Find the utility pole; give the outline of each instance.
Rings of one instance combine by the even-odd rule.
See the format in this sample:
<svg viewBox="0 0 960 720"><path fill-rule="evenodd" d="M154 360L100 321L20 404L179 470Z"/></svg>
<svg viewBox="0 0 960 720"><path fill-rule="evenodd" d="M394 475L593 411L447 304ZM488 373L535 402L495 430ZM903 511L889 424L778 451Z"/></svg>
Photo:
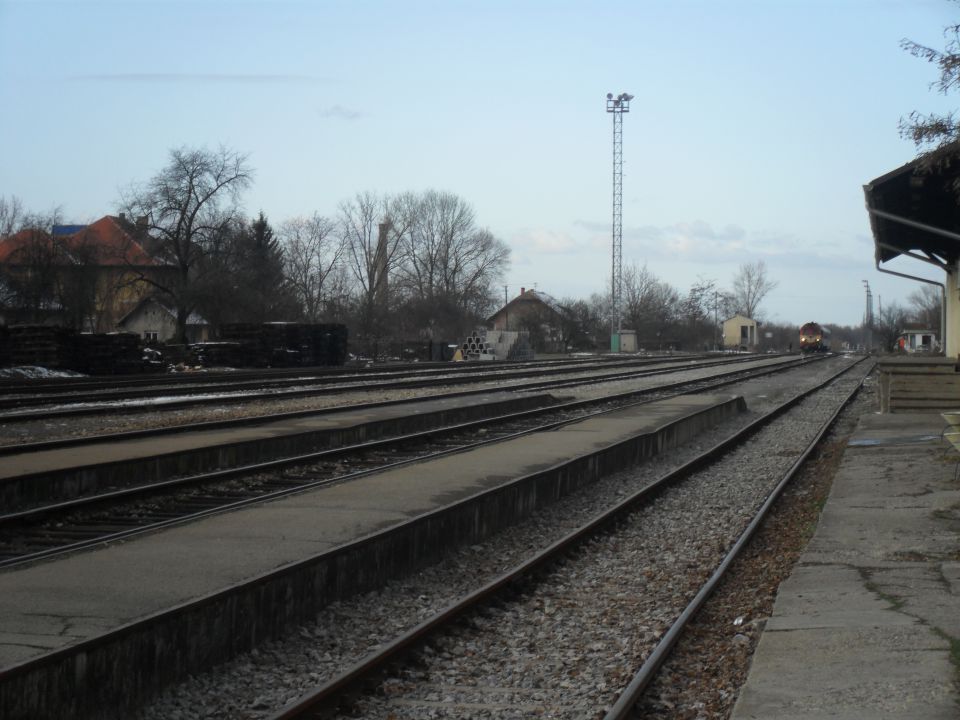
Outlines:
<svg viewBox="0 0 960 720"><path fill-rule="evenodd" d="M621 307L622 291L622 166L623 162L622 149L622 114L629 111L629 102L635 97L624 92L614 98L613 93L607 93L606 111L613 115L613 204L611 298L611 351L620 352L620 338L622 327Z"/></svg>
<svg viewBox="0 0 960 720"><path fill-rule="evenodd" d="M504 297L505 301L504 312L504 331L509 330L508 313L508 286L504 284Z"/></svg>
<svg viewBox="0 0 960 720"><path fill-rule="evenodd" d="M872 331L874 323L872 293L867 279L862 281L865 288L866 294L866 307L864 319L864 341L867 354L872 350Z"/></svg>
<svg viewBox="0 0 960 720"><path fill-rule="evenodd" d="M713 339L713 349L716 350L718 349L716 340L718 327L718 306L719 302L718 295L718 291L715 290L714 314Z"/></svg>

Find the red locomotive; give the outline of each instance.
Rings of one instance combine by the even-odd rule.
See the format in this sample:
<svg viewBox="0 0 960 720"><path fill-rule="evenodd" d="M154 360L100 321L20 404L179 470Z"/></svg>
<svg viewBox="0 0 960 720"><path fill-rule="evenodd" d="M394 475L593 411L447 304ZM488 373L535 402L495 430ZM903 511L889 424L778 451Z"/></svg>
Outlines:
<svg viewBox="0 0 960 720"><path fill-rule="evenodd" d="M815 352L828 352L830 349L830 332L828 328L822 326L815 322L808 322L800 327L800 349L802 353Z"/></svg>

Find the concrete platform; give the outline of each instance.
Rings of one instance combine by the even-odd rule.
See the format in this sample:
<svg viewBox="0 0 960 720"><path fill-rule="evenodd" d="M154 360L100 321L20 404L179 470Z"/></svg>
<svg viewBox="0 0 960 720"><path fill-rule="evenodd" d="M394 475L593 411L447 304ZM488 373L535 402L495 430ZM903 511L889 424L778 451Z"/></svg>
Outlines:
<svg viewBox="0 0 960 720"><path fill-rule="evenodd" d="M960 716L960 656L951 658L951 642L960 647L960 483L954 478L960 456L940 435L946 423L937 413L864 415L845 453L815 535L790 578L781 586L773 612L761 637L748 678L733 712L732 720L813 720L820 718L848 720L941 720Z"/></svg>
<svg viewBox="0 0 960 720"><path fill-rule="evenodd" d="M740 397L693 395L649 403L541 433L381 473L148 535L55 561L0 572L0 715L9 720L40 716L89 716L93 709L115 711L97 717L122 717L124 705L185 675L210 666L301 623L331 600L378 586L387 579L436 561L449 547L478 541L563 495L623 467L685 441L745 408Z"/></svg>
<svg viewBox="0 0 960 720"><path fill-rule="evenodd" d="M335 408L230 426L107 441L88 445L6 454L0 458L0 505L7 513L46 502L69 500L80 495L218 469L247 465L293 454L316 451L397 434L429 430L449 424L486 418L553 404L557 399L546 393L523 393L496 391L469 396L445 397L372 406Z"/></svg>

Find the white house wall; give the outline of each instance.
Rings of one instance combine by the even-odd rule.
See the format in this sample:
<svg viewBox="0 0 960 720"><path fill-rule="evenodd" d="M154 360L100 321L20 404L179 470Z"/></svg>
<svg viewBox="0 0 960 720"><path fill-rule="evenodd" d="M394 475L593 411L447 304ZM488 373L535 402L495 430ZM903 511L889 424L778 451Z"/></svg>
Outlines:
<svg viewBox="0 0 960 720"><path fill-rule="evenodd" d="M960 277L960 261L957 261L957 265L952 272L946 274L945 287L946 302L944 327L945 337L944 347L946 357L953 358L960 356L960 287L958 287L958 277Z"/></svg>

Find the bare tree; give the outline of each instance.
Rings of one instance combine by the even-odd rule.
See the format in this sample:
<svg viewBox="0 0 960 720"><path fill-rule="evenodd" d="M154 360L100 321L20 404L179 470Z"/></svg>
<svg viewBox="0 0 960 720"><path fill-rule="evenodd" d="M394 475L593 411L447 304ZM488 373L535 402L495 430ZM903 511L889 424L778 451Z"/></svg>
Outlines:
<svg viewBox="0 0 960 720"><path fill-rule="evenodd" d="M723 290L719 288L715 280L699 277L681 300L678 307L678 320L683 321L679 331L685 342L685 347L691 348L705 346L717 347L719 343L719 323L726 318L726 306L729 302L729 295Z"/></svg>
<svg viewBox="0 0 960 720"><path fill-rule="evenodd" d="M335 223L329 219L315 213L308 217L296 217L281 223L280 234L284 248L286 276L300 304L304 318L309 322L318 322L324 313L324 302L330 307L334 292L333 282L337 277L336 270L340 267L345 247L345 238L335 233Z"/></svg>
<svg viewBox="0 0 960 720"><path fill-rule="evenodd" d="M908 316L904 308L896 303L885 304L875 318L873 329L875 343L880 347L881 351L889 352L894 350L897 338L903 331Z"/></svg>
<svg viewBox="0 0 960 720"><path fill-rule="evenodd" d="M916 322L921 323L928 329L934 329L939 331L941 318L942 296L939 286L924 284L910 294L907 298L910 304L911 314Z"/></svg>
<svg viewBox="0 0 960 720"><path fill-rule="evenodd" d="M54 225L62 222L63 211L61 206L56 206L46 213L25 211L22 201L16 195L11 195L9 199L5 196L0 195L0 239L27 229L50 231Z"/></svg>
<svg viewBox="0 0 960 720"><path fill-rule="evenodd" d="M222 251L233 227L241 221L240 194L252 183L252 171L245 156L222 146L216 151L183 147L170 151L168 165L144 185L128 191L123 198L123 205L134 217L142 218L154 242L151 250L155 259L172 272L166 273L140 273L140 278L168 296L176 308L177 316L176 341L185 342L188 316L196 307L205 277L216 270L219 264L206 261Z"/></svg>
<svg viewBox="0 0 960 720"><path fill-rule="evenodd" d="M643 345L649 345L675 342L678 338L672 337L680 303L680 296L676 289L667 283L659 280L645 265L641 267L633 265L625 269L623 276L624 323L627 328L636 330L638 342Z"/></svg>
<svg viewBox="0 0 960 720"><path fill-rule="evenodd" d="M23 208L22 201L16 196L11 196L8 200L6 196L0 196L0 238L11 235L23 229L27 216Z"/></svg>
<svg viewBox="0 0 960 720"><path fill-rule="evenodd" d="M906 39L901 41L901 47L914 56L923 59L937 67L940 72L939 80L933 84L941 94L945 95L960 87L960 24L953 24L944 28L945 46L942 51L927 47ZM932 114L926 115L913 111L906 120L901 118L899 126L901 136L911 139L919 149L929 150L943 147L960 139L960 123L952 111L943 115Z"/></svg>
<svg viewBox="0 0 960 720"><path fill-rule="evenodd" d="M360 327L362 336L375 344L386 332L389 313L389 276L396 268L399 260L402 240L412 224L416 201L408 193L394 198L380 197L368 191L340 204L338 231L345 244L345 260L357 282Z"/></svg>
<svg viewBox="0 0 960 720"><path fill-rule="evenodd" d="M0 302L16 311L22 322L46 322L53 318L58 322L80 329L86 329L93 321L97 288L96 251L72 237L69 241L52 234L53 227L61 222L61 209L57 207L47 213L37 213L24 210L22 203L15 195L8 199L0 195L0 237L7 237L10 244L5 261L0 267Z"/></svg>
<svg viewBox="0 0 960 720"><path fill-rule="evenodd" d="M559 304L562 311L560 318L560 330L564 347L575 351L596 350L600 344L600 339L604 329L604 318L595 314L595 309L589 302L571 297L562 299Z"/></svg>
<svg viewBox="0 0 960 720"><path fill-rule="evenodd" d="M431 334L460 334L485 316L494 307L493 285L504 273L509 263L510 249L488 230L478 227L472 207L456 194L428 190L415 200L412 225L403 238L398 274L401 285L407 291L418 325L429 330Z"/></svg>
<svg viewBox="0 0 960 720"><path fill-rule="evenodd" d="M60 274L68 264L68 258L64 247L56 242L46 230L41 228L24 228L18 238L17 245L7 257L2 267L2 282L5 304L18 310L22 321L33 323L43 322L52 315L59 315L61 311Z"/></svg>
<svg viewBox="0 0 960 720"><path fill-rule="evenodd" d="M762 259L755 262L742 264L734 278L732 296L737 312L751 319L755 319L762 301L779 283L768 278L766 265Z"/></svg>

